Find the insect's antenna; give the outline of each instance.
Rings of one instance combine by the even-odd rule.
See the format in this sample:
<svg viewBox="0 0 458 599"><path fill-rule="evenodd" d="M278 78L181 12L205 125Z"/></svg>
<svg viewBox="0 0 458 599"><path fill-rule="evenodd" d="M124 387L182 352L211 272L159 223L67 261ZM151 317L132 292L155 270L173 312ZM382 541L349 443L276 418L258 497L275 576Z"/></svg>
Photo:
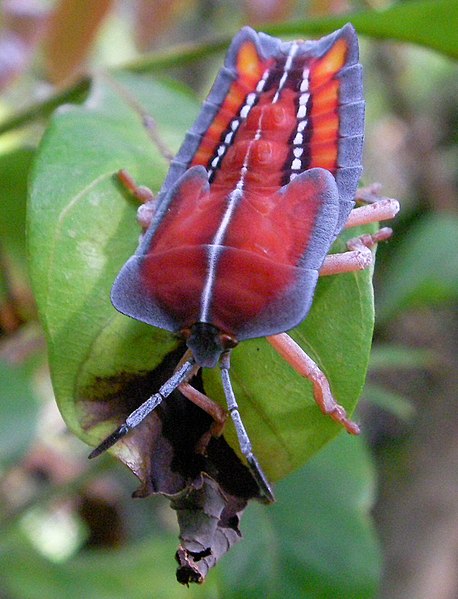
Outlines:
<svg viewBox="0 0 458 599"><path fill-rule="evenodd" d="M131 430L141 423L152 411L182 383L190 376L195 366L195 360L191 358L184 362L181 366L160 388L157 393L154 394L129 415L123 424L119 427L88 455L89 459L95 458L111 447Z"/></svg>
<svg viewBox="0 0 458 599"><path fill-rule="evenodd" d="M268 502L274 502L275 498L269 483L256 458L252 451L252 446L247 432L241 418L229 375L230 361L230 352L226 352L222 354L220 362L221 373L224 392L228 408L235 427L241 451L248 463L251 472L262 494Z"/></svg>

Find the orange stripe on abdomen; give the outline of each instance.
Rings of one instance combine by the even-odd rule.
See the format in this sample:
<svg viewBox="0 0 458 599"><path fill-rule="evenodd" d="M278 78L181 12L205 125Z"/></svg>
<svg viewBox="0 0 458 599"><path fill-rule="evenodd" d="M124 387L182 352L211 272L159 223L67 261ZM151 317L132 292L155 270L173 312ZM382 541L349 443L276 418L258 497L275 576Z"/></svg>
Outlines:
<svg viewBox="0 0 458 599"><path fill-rule="evenodd" d="M230 129L231 122L237 119L249 93L254 91L263 74L272 62L272 58L268 61L262 61L258 55L255 45L251 42L246 42L240 49L237 59L237 78L232 84L221 106L204 136L192 160L190 165L202 165L209 168L226 131Z"/></svg>
<svg viewBox="0 0 458 599"><path fill-rule="evenodd" d="M313 61L310 70L310 88L312 95L312 106L310 116L311 122L309 147L309 168L318 167L326 168L332 172L336 171L338 159L339 129L339 120L338 116L340 83L336 76L345 63L348 48L345 39L339 39L322 58Z"/></svg>

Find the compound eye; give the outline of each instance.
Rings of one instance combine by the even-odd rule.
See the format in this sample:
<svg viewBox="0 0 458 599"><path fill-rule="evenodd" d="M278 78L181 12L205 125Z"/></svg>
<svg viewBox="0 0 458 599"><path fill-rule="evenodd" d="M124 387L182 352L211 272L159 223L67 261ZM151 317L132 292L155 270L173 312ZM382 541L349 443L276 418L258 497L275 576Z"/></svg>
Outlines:
<svg viewBox="0 0 458 599"><path fill-rule="evenodd" d="M231 349L237 346L238 345L238 341L233 337L227 334L221 332L220 336L220 340L222 345L225 350Z"/></svg>
<svg viewBox="0 0 458 599"><path fill-rule="evenodd" d="M190 328L186 327L188 328L182 328L184 329L180 330L179 334L182 339L186 340L190 337L192 330L191 332L191 328Z"/></svg>

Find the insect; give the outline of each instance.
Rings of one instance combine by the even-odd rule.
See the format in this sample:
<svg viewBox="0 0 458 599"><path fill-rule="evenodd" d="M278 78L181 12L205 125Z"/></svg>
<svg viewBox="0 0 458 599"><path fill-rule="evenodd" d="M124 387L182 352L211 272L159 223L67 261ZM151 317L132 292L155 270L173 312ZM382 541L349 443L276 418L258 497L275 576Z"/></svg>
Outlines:
<svg viewBox="0 0 458 599"><path fill-rule="evenodd" d="M158 198L139 186L122 170L119 179L144 203L139 218L145 232L135 255L126 262L113 285L111 302L120 313L183 336L188 349L173 375L89 455L98 456L138 425L176 388L209 413L215 420L212 434L221 434L227 413L187 382L199 369L220 366L224 392L243 455L264 499L272 502L274 498L271 487L254 453L237 405L229 375L231 351L243 340L263 336L299 373L313 381L315 399L321 410L356 435L360 430L335 401L323 372L285 332L304 320L311 305L318 276L367 268L372 263L371 245L392 235L390 228L350 240L347 253L326 255L342 228L393 218L399 207L395 200L370 201L370 192L365 192L366 205L354 209L355 193L361 173L364 119L362 69L358 61L358 41L350 24L318 41L285 42L245 27L235 37L227 53L226 60L199 115L172 163Z"/></svg>

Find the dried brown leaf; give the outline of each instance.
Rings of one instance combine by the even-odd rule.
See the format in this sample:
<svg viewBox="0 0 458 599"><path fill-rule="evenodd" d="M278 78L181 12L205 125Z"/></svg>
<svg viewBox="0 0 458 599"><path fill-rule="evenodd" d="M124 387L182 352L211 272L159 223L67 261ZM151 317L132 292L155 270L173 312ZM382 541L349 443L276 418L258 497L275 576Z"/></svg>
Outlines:
<svg viewBox="0 0 458 599"><path fill-rule="evenodd" d="M177 578L181 583L202 582L210 568L240 539L239 519L249 499L261 499L258 488L249 471L223 437L211 438L203 454L201 439L207 435L213 421L208 414L187 399L178 391L174 391L158 408L117 444L128 448L128 452L121 451L120 456L142 483L133 497L146 497L153 494L162 494L171 501L171 507L177 511L181 542L176 556L179 564ZM181 346L165 357L161 364L152 372L121 374L103 380L98 377L90 387L85 388L80 399L80 406L84 413L87 429L106 421L116 427L171 375L183 351ZM201 378L197 376L190 382L203 391Z"/></svg>

